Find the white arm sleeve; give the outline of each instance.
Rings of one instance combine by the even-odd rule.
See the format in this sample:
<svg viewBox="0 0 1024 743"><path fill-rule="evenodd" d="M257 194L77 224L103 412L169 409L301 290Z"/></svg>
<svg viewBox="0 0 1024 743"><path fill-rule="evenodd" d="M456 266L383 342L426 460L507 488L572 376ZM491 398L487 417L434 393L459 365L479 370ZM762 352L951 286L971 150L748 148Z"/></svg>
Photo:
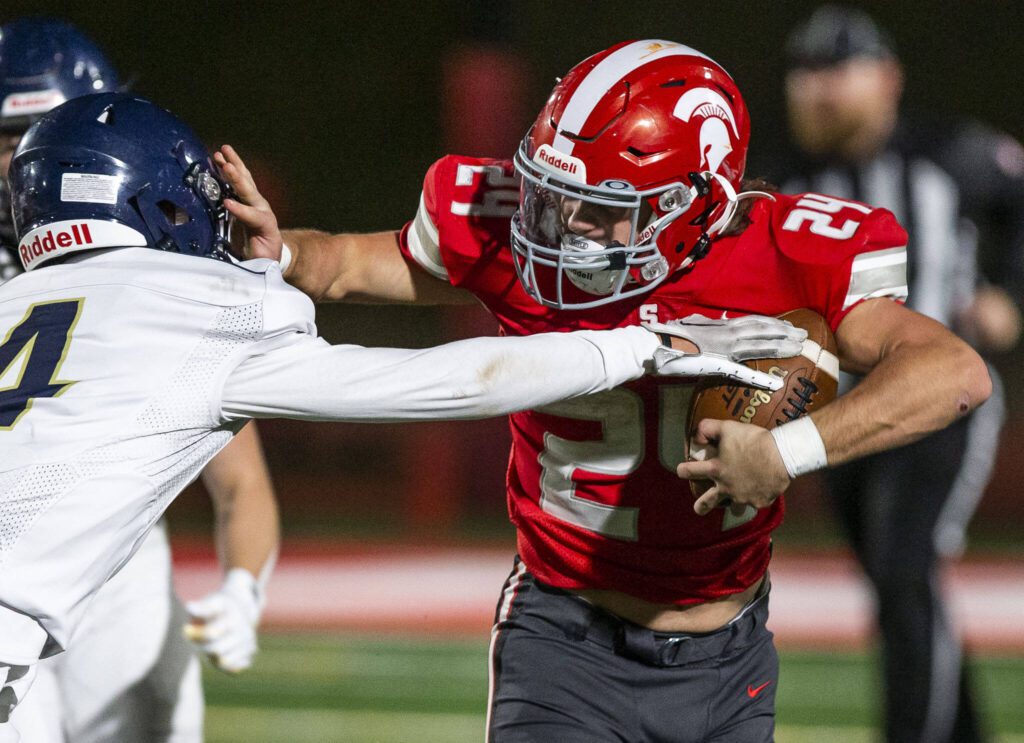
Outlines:
<svg viewBox="0 0 1024 743"><path fill-rule="evenodd" d="M526 337L476 338L422 350L408 350L337 346L298 332L282 344L281 339L253 346L254 354L242 361L227 377L221 394L221 412L224 420L279 417L310 420L387 421L479 418L497 416L611 388L641 376L660 344L655 334L636 326L614 330L543 334Z"/></svg>

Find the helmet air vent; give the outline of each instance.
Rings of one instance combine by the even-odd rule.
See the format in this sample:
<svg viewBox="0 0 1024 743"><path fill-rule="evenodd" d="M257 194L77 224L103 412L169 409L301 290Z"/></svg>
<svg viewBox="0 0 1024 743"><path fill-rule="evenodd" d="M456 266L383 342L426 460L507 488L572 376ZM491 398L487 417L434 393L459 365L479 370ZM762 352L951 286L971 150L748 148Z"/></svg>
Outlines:
<svg viewBox="0 0 1024 743"><path fill-rule="evenodd" d="M721 85L715 83L715 87L727 98L730 104L734 104L734 97L726 88Z"/></svg>
<svg viewBox="0 0 1024 743"><path fill-rule="evenodd" d="M662 155L670 151L670 149L659 149L647 151L634 147L628 146L625 151L639 162L649 158Z"/></svg>

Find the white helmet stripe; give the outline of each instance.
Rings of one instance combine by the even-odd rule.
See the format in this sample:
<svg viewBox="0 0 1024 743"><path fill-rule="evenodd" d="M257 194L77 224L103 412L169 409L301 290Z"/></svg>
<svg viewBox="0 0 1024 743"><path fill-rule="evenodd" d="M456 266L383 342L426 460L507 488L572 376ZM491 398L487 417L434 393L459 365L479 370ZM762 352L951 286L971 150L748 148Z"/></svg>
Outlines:
<svg viewBox="0 0 1024 743"><path fill-rule="evenodd" d="M648 39L631 43L612 53L593 68L582 81L572 95L558 123L558 129L576 133L581 130L596 106L611 87L629 73L652 61L670 56L695 56L713 61L706 55L690 47L670 41ZM574 142L557 133L553 141L553 148L567 155L573 154Z"/></svg>

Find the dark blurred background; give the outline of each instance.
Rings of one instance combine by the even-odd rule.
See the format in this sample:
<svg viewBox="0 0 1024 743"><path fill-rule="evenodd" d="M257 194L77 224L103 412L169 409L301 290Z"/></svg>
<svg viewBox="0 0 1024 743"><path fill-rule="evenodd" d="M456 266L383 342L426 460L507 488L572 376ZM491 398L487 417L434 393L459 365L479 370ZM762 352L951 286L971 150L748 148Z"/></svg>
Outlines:
<svg viewBox="0 0 1024 743"><path fill-rule="evenodd" d="M398 228L415 213L424 172L443 153L509 156L558 76L585 57L625 38L665 38L693 45L723 63L743 89L753 120L752 163L785 142L782 46L788 30L817 6L801 2L632 3L519 0L512 2L171 2L2 0L0 21L32 13L60 16L80 26L102 46L135 89L188 120L211 146L230 141L247 159L284 225L359 231ZM504 420L461 424L418 424L410 426L320 426L283 422L260 424L282 503L286 536L346 534L386 538L512 540L504 515L503 477L508 438ZM969 115L1024 139L1024 96L1022 92L1024 10L1014 2L879 2L857 2L891 32L906 70L909 107ZM330 340L382 345L426 346L456 335L492 333L495 325L481 312L459 317L439 309L327 306L319 311L320 331ZM1020 388L1023 358L1020 352L998 359L1010 394L1011 413L995 477L973 526L974 543L984 550L1011 548L1024 531L1024 395ZM789 520L780 539L815 542L834 540L813 481L802 484L789 498ZM176 530L205 530L209 506L197 485L171 511Z"/></svg>

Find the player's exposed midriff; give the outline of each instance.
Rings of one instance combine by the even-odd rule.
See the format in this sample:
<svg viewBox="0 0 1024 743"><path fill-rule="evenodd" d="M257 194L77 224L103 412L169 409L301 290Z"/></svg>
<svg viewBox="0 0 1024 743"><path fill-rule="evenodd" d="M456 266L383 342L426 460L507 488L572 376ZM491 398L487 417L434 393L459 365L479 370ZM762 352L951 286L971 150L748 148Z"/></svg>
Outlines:
<svg viewBox="0 0 1024 743"><path fill-rule="evenodd" d="M598 589L576 589L571 592L591 603L629 621L660 632L682 633L702 633L717 630L736 617L748 603L754 599L766 578L762 578L744 591L703 603L683 606L648 602L618 591Z"/></svg>

